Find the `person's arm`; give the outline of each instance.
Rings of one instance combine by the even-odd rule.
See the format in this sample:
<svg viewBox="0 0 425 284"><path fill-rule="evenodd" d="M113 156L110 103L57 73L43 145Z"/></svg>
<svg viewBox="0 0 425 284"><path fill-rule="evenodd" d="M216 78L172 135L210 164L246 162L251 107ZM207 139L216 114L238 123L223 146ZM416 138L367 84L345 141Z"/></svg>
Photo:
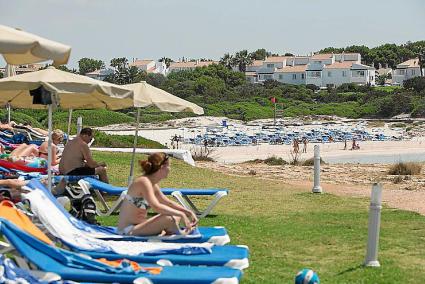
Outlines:
<svg viewBox="0 0 425 284"><path fill-rule="evenodd" d="M86 162L86 165L91 168L95 168L100 166L104 166L93 160L90 150L87 144L83 143L82 145L82 149L81 150L83 154L83 156Z"/></svg>
<svg viewBox="0 0 425 284"><path fill-rule="evenodd" d="M57 155L57 147L56 145L52 145L52 166L58 165L60 163L60 159Z"/></svg>
<svg viewBox="0 0 425 284"><path fill-rule="evenodd" d="M158 190L155 190L155 195L159 202L168 206L172 208L183 212L188 218L192 220L192 225L194 226L198 223L198 219L195 213L192 211L171 200L164 195L158 187Z"/></svg>
<svg viewBox="0 0 425 284"><path fill-rule="evenodd" d="M143 197L149 204L152 209L156 212L160 214L171 216L177 216L182 218L188 230L193 226L189 219L183 211L177 210L167 205L160 202L157 198L154 192L154 188L152 186L150 182L147 178L138 178L132 185L129 190L135 187L134 189L142 193Z"/></svg>
<svg viewBox="0 0 425 284"><path fill-rule="evenodd" d="M4 179L0 180L0 186L3 186L13 188L17 188L26 185L27 182L22 180L16 179Z"/></svg>

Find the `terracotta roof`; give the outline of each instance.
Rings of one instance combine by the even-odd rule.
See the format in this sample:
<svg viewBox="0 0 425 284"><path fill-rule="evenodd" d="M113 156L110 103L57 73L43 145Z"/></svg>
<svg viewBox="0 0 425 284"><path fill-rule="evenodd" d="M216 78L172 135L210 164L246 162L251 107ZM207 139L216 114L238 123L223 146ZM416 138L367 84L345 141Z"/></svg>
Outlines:
<svg viewBox="0 0 425 284"><path fill-rule="evenodd" d="M417 58L413 58L415 59L410 59L397 65L397 68L400 64L401 65L412 68L417 67L419 67L419 59Z"/></svg>
<svg viewBox="0 0 425 284"><path fill-rule="evenodd" d="M95 70L91 72L84 74L87 75L99 75L100 73L100 69L96 69L98 70Z"/></svg>
<svg viewBox="0 0 425 284"><path fill-rule="evenodd" d="M289 58L291 58L294 56L272 56L267 58L263 61L266 62L282 62Z"/></svg>
<svg viewBox="0 0 425 284"><path fill-rule="evenodd" d="M392 69L390 68L379 68L381 69L377 69L376 72L380 75L385 75L389 73L391 73Z"/></svg>
<svg viewBox="0 0 425 284"><path fill-rule="evenodd" d="M293 66L285 66L284 68L278 69L277 68L276 73L294 73L305 72L307 67L307 65L297 65Z"/></svg>
<svg viewBox="0 0 425 284"><path fill-rule="evenodd" d="M329 65L325 65L324 69L350 69L352 67L353 63L352 61L345 61L341 62L334 62L334 63Z"/></svg>
<svg viewBox="0 0 425 284"><path fill-rule="evenodd" d="M263 60L254 60L252 64L251 64L247 66L255 67L262 66L263 62Z"/></svg>
<svg viewBox="0 0 425 284"><path fill-rule="evenodd" d="M171 67L176 68L194 68L199 67L208 66L212 64L217 64L217 62L215 61L210 61L198 62L192 61L190 62L174 62L170 64L170 69Z"/></svg>
<svg viewBox="0 0 425 284"><path fill-rule="evenodd" d="M255 76L258 74L254 71L246 71L245 74L247 76Z"/></svg>
<svg viewBox="0 0 425 284"><path fill-rule="evenodd" d="M333 57L333 54L315 54L310 58L315 59L329 59Z"/></svg>
<svg viewBox="0 0 425 284"><path fill-rule="evenodd" d="M140 66L147 65L155 61L153 60L136 60L128 65L133 66Z"/></svg>

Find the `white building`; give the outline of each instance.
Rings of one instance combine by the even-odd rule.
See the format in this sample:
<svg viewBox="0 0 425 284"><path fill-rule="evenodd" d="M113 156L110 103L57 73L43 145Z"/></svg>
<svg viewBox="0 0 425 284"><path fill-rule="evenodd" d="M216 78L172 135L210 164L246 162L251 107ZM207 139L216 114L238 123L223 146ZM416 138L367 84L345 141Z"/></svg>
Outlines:
<svg viewBox="0 0 425 284"><path fill-rule="evenodd" d="M87 73L84 75L93 79L100 80L102 80L103 81L107 76L113 74L114 72L114 70L110 68L106 69L104 69L96 70L92 72Z"/></svg>
<svg viewBox="0 0 425 284"><path fill-rule="evenodd" d="M276 70L274 74L274 80L287 84L295 84L297 85L306 84L306 71L307 65L305 64L303 65L287 66L281 69Z"/></svg>
<svg viewBox="0 0 425 284"><path fill-rule="evenodd" d="M138 68L138 70L143 71L149 73L155 73L159 74L166 75L167 71L166 64L163 62L157 62L153 60L148 59L144 59L142 60L136 59L136 60L129 64L129 66L134 66Z"/></svg>
<svg viewBox="0 0 425 284"><path fill-rule="evenodd" d="M419 60L418 58L414 58L406 61L397 65L395 70L393 70L392 77L392 83L396 85L402 85L404 81L412 78L415 77L421 76L420 68L419 64ZM423 68L423 74L425 74L425 70Z"/></svg>
<svg viewBox="0 0 425 284"><path fill-rule="evenodd" d="M339 54L317 54L310 56L294 56L270 57L265 60L260 68L254 68L254 66L250 66L249 72L245 73L249 82L262 82L269 79L273 79L286 84L312 84L319 87L338 86L345 83L366 84L375 85L375 68L361 64L361 55L358 53L343 53ZM256 72L257 76L256 81L253 72Z"/></svg>

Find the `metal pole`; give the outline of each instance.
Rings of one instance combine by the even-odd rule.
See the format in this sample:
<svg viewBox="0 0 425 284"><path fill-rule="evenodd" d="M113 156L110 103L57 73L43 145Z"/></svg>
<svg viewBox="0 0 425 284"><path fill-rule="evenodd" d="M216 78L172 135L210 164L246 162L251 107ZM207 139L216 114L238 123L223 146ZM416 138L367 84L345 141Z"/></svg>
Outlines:
<svg viewBox="0 0 425 284"><path fill-rule="evenodd" d="M82 123L82 118L81 116L77 118L77 133L75 134L79 135L82 129L83 121Z"/></svg>
<svg viewBox="0 0 425 284"><path fill-rule="evenodd" d="M380 264L378 260L378 252L379 240L380 224L382 204L382 185L374 183L372 189L370 205L369 213L368 234L368 239L366 257L364 265L370 267L380 267Z"/></svg>
<svg viewBox="0 0 425 284"><path fill-rule="evenodd" d="M69 109L68 123L67 132L68 138L67 142L68 144L71 129L72 115L73 110L71 109Z"/></svg>
<svg viewBox="0 0 425 284"><path fill-rule="evenodd" d="M314 148L314 185L312 191L314 193L322 193L322 188L320 185L320 147L319 145L315 145Z"/></svg>
<svg viewBox="0 0 425 284"><path fill-rule="evenodd" d="M138 137L138 133L140 120L140 115L141 109L139 108L137 108L136 121L136 126L135 130L133 148L131 162L130 168L130 172L128 180L128 185L130 185L132 181L134 172L135 153L136 151Z"/></svg>
<svg viewBox="0 0 425 284"><path fill-rule="evenodd" d="M9 101L7 104L8 119L8 124L10 124L11 120L11 105Z"/></svg>
<svg viewBox="0 0 425 284"><path fill-rule="evenodd" d="M52 162L52 108L53 108L52 104L49 104L48 107L48 188L51 192L52 188L52 168L51 170Z"/></svg>

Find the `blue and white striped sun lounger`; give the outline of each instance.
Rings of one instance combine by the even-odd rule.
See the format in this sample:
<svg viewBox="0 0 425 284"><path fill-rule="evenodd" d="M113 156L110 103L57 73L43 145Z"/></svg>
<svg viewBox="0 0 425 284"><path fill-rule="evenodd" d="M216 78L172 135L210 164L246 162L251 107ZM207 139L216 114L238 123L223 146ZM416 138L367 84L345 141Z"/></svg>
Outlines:
<svg viewBox="0 0 425 284"><path fill-rule="evenodd" d="M51 246L30 235L17 227L6 219L0 218L0 232L23 258L43 271L50 271L59 275L64 279L83 282L118 283L173 283L178 284L213 283L234 284L238 283L242 275L241 271L227 267L221 267L173 266L163 266L159 274L151 274L147 269L136 271L129 266L114 267L91 258L59 248ZM161 267L158 264L146 263L138 263L142 267Z"/></svg>
<svg viewBox="0 0 425 284"><path fill-rule="evenodd" d="M217 204L221 198L228 195L228 189L210 189L168 188L162 188L161 191L166 195L170 195L177 199L180 204L186 208L194 212L201 218L207 216ZM88 177L83 179L78 182L81 187L86 190L93 189L103 206L105 212L98 210L97 214L101 215L108 216L119 209L126 193L127 188L114 186L103 182L99 180ZM214 198L207 207L206 209L202 210L198 209L191 200L189 196L209 196ZM104 199L100 191L113 195L119 196L118 200L110 207Z"/></svg>
<svg viewBox="0 0 425 284"><path fill-rule="evenodd" d="M127 258L135 261L142 262L154 263L161 259L169 260L172 264L191 265L228 266L233 268L242 269L247 268L249 264L248 261L249 252L247 246L235 246L231 245L221 246L215 246L211 244L205 243L196 244L192 243L179 244L175 243L151 242L133 242L118 240L104 240L96 238L92 235L99 232L88 232L84 229L80 229L67 218L63 214L36 185L37 180L32 180L29 185L36 189L24 195L30 202L32 211L49 231L54 236L59 239L64 244L75 251L84 253L97 258L105 257L114 259L121 258ZM157 252L159 248L164 252ZM189 253L187 255L186 248Z"/></svg>

